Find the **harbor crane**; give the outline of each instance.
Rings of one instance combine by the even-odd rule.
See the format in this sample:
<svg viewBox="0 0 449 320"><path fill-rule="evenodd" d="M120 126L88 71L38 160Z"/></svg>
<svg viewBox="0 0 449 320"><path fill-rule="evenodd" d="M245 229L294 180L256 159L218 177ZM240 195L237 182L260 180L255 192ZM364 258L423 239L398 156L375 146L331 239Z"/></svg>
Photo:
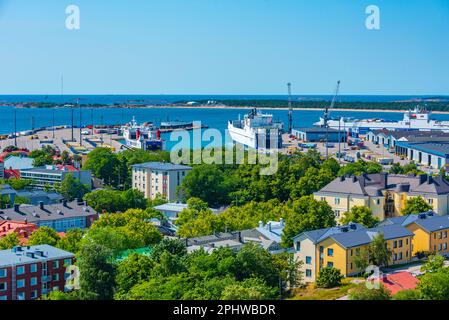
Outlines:
<svg viewBox="0 0 449 320"><path fill-rule="evenodd" d="M326 132L325 141L326 159L328 159L328 145L329 127L328 123L330 110L333 109L339 92L340 86L340 80L338 80L337 83L335 93L332 100L331 105L328 107L326 104L324 115L324 124Z"/></svg>
<svg viewBox="0 0 449 320"><path fill-rule="evenodd" d="M291 83L287 83L288 91L288 110L289 108L288 115L288 134L291 135L292 133L292 121L293 123L292 114L293 113L292 106L291 88Z"/></svg>

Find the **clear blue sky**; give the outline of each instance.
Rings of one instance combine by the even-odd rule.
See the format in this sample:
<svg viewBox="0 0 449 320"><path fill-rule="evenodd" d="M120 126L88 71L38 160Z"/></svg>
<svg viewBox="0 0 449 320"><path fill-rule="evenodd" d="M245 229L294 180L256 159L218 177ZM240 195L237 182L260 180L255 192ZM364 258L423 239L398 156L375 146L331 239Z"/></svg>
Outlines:
<svg viewBox="0 0 449 320"><path fill-rule="evenodd" d="M64 73L66 94L286 94L285 82L292 82L294 94L331 94L338 79L342 80L342 94L449 94L449 0L176 0L0 0L0 94L58 94L60 90L60 75ZM65 7L76 3L81 9L81 30L71 32L65 28ZM381 12L381 30L375 31L365 29L365 8L371 4L379 5Z"/></svg>

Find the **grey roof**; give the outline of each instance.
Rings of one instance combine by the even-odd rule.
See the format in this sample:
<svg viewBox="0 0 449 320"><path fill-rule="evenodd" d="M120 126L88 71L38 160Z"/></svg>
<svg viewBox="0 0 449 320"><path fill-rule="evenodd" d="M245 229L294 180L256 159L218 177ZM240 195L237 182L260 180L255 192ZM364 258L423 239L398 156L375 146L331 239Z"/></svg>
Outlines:
<svg viewBox="0 0 449 320"><path fill-rule="evenodd" d="M164 203L166 204L159 205L154 207L154 209L161 211L167 211L178 212L178 213L187 208L188 208L188 205L183 203ZM213 213L217 213L222 211L223 210L213 208L209 208Z"/></svg>
<svg viewBox="0 0 449 320"><path fill-rule="evenodd" d="M191 170L192 168L188 166L176 164L160 162L146 162L148 163L136 164L131 167L136 168L142 168L156 170L163 170L167 171L174 170Z"/></svg>
<svg viewBox="0 0 449 320"><path fill-rule="evenodd" d="M358 223L354 223L346 226L340 226L328 228L318 229L304 232L294 237L294 239L301 237L306 237L313 241L315 244L322 241L327 238L335 234L344 233L353 233L360 230L365 230L366 228L362 225Z"/></svg>
<svg viewBox="0 0 449 320"><path fill-rule="evenodd" d="M409 236L413 236L413 233L401 225L393 224L380 226L368 229L359 224L351 224L356 226L355 230L349 227L351 226L343 226L307 231L300 234L295 237L294 240L306 237L312 240L316 244L328 238L332 238L343 247L348 248L355 247L370 243L375 236L381 232L384 236L385 240L389 240Z"/></svg>
<svg viewBox="0 0 449 320"><path fill-rule="evenodd" d="M437 154L446 156L449 155L449 138L445 138L444 140L440 141L433 139L430 142L428 139L424 141L420 142L416 141L405 143L408 147L413 149L414 148L420 150L426 151L430 153L437 153Z"/></svg>
<svg viewBox="0 0 449 320"><path fill-rule="evenodd" d="M45 261L58 259L62 259L73 258L74 254L57 248L49 245L36 245L38 246L22 247L16 247L12 249L4 250L0 251L0 267L15 265L19 265L28 264ZM33 253L34 257L26 254ZM39 255L39 251L43 253L43 256Z"/></svg>
<svg viewBox="0 0 449 320"><path fill-rule="evenodd" d="M360 230L351 232L347 232L334 234L329 236L344 247L347 248L355 247L370 243L375 236L379 234L383 234L385 240L389 240L399 238L410 236L414 234L403 226L394 224L395 225L389 225L381 226L373 228Z"/></svg>
<svg viewBox="0 0 449 320"><path fill-rule="evenodd" d="M449 227L449 216L445 215L446 216L438 216L436 215L428 217L429 216L424 216L420 215L414 222L425 230L429 232L432 232L444 229L448 229Z"/></svg>
<svg viewBox="0 0 449 320"><path fill-rule="evenodd" d="M77 201L67 203L65 206L63 203L44 205L42 210L38 204L37 206L31 205L20 205L17 212L15 208L1 209L0 212L0 220L26 221L32 223L37 223L40 221L54 221L68 218L83 217L89 217L97 214L94 209L84 204L78 204Z"/></svg>
<svg viewBox="0 0 449 320"><path fill-rule="evenodd" d="M293 128L293 130L308 133L326 133L326 129L321 127L304 127L302 128ZM336 133L340 132L336 129L330 128L328 128L328 132L331 133ZM341 134L345 132L342 130L340 130Z"/></svg>
<svg viewBox="0 0 449 320"><path fill-rule="evenodd" d="M379 129L370 131L376 135L382 134L386 136L390 136L396 139L404 138L409 141L422 139L426 139L438 137L449 139L449 134L441 131L419 131L413 130L415 131L405 130L395 130Z"/></svg>
<svg viewBox="0 0 449 320"><path fill-rule="evenodd" d="M341 177L336 178L316 193L328 193L347 194L363 196L382 196L382 190L399 190L413 194L449 194L449 183L441 176L432 177L425 174L419 176L411 175L398 175L383 173L365 174L359 176Z"/></svg>

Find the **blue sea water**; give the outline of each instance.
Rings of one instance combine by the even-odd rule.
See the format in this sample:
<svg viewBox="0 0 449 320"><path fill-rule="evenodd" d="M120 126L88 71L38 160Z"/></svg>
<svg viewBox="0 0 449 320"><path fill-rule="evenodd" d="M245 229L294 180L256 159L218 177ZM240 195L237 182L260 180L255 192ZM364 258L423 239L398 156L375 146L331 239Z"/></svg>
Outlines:
<svg viewBox="0 0 449 320"><path fill-rule="evenodd" d="M122 124L130 121L134 115L138 122L152 122L156 124L166 120L193 121L200 121L206 126L219 130L225 137L225 130L227 126L227 121L235 119L247 113L248 109L190 108L173 108L161 106L157 108L81 108L82 126L93 124ZM51 126L53 122L53 113L56 125L71 125L71 108L36 108L32 109L24 108L16 108L8 106L0 106L0 134L10 133L14 131L14 113L17 113L17 131L21 131L36 128ZM225 96L81 96L80 103L92 103L107 104L122 103L133 100L139 100L146 104L155 103L162 103L164 97L166 102L172 102L182 100L217 99ZM390 120L399 120L403 118L403 113L385 112L341 111L332 111L331 116L342 116L362 119L375 118ZM293 115L293 127L305 127L312 126L314 122L318 121L323 112L319 110L294 110ZM0 96L0 102L6 102L43 101L61 102L61 96ZM392 101L409 99L414 98L409 96L342 96L340 100L353 101ZM275 119L282 121L287 125L288 117L286 110L273 109L265 112L273 113ZM286 98L282 96L226 96L230 98L241 99ZM177 141L170 141L170 134L164 134L163 138L167 141L167 149L170 150ZM74 123L78 127L80 118L80 109L74 109ZM443 120L449 120L449 114L434 114L433 118ZM70 96L64 96L64 102L69 101ZM326 99L326 96L314 96L318 99ZM203 145L208 145L209 141L204 141Z"/></svg>

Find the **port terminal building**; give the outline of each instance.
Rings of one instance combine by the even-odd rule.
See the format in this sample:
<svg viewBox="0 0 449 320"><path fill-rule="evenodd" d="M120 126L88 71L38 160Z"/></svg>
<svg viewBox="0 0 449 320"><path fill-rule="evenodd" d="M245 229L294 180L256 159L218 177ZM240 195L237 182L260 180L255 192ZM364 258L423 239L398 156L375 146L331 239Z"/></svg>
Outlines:
<svg viewBox="0 0 449 320"><path fill-rule="evenodd" d="M449 162L449 137L446 141L433 141L411 142L397 142L395 148L395 153L408 159L420 164L432 167L436 169L440 169L448 166Z"/></svg>
<svg viewBox="0 0 449 320"><path fill-rule="evenodd" d="M308 128L294 128L291 133L295 138L306 142L326 142L326 130L328 137L328 142L345 142L347 135L346 131L329 128L328 129L321 127L310 127Z"/></svg>

